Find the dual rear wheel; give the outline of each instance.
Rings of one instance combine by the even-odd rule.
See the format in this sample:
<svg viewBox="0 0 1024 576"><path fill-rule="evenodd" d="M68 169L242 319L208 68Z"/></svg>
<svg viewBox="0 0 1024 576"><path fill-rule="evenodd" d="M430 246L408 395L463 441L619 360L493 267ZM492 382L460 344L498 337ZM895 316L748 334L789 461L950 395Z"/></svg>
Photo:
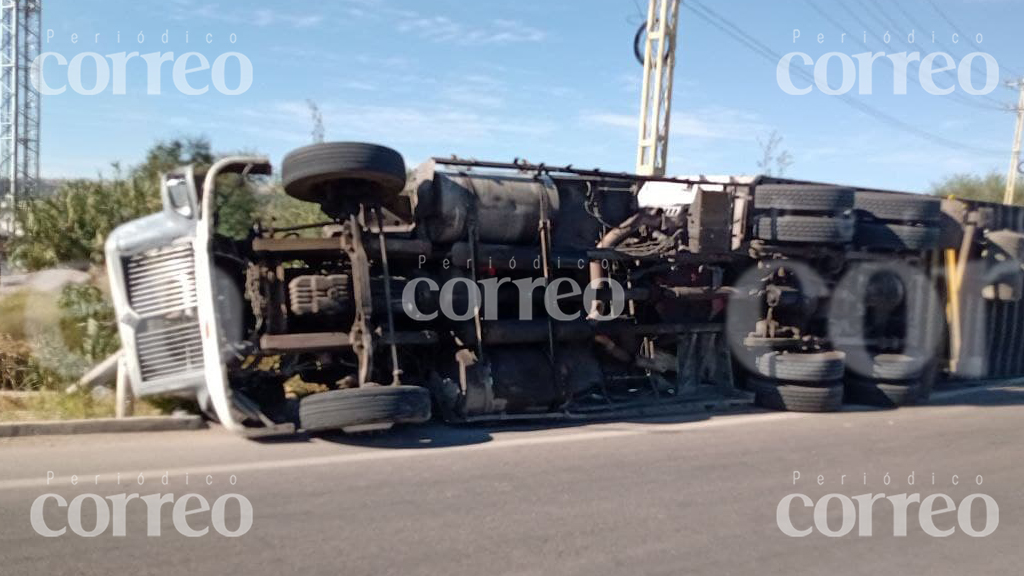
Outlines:
<svg viewBox="0 0 1024 576"><path fill-rule="evenodd" d="M771 409L804 412L830 412L840 410L844 402L886 408L891 408L925 402L930 394L932 376L919 359L899 354L877 354L873 359L870 374L861 375L846 371L845 356L841 351L812 353L768 352L756 359L756 372L748 376L748 388L755 393L755 402L759 405Z"/></svg>

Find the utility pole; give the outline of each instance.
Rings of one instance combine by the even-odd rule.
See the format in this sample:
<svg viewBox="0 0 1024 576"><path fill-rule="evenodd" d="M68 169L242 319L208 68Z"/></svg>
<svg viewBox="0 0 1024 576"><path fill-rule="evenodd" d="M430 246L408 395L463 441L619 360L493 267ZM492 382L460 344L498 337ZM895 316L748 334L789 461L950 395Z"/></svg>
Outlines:
<svg viewBox="0 0 1024 576"><path fill-rule="evenodd" d="M1014 82L1009 82L1007 86L1019 88L1019 100L1016 109L1016 117L1017 115L1015 134L1005 192L1004 193L1003 204L1008 205L1013 204L1017 175L1019 169L1021 146L1022 132L1024 132L1024 77Z"/></svg>
<svg viewBox="0 0 1024 576"><path fill-rule="evenodd" d="M639 175L664 176L666 168L675 57L679 0L650 0L646 28L646 36L644 52L644 64L636 171Z"/></svg>
<svg viewBox="0 0 1024 576"><path fill-rule="evenodd" d="M14 233L13 213L17 204L21 199L34 195L39 188L40 94L31 83L32 66L41 51L41 22L42 0L0 0L0 236Z"/></svg>

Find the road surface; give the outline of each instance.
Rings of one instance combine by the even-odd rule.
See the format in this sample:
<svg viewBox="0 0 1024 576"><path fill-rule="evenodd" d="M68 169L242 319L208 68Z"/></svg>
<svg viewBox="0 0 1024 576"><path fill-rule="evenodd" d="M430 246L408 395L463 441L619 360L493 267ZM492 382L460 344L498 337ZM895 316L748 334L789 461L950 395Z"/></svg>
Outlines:
<svg viewBox="0 0 1024 576"><path fill-rule="evenodd" d="M829 415L759 413L577 425L406 429L386 436L355 439L340 437L253 442L216 429L197 432L33 438L0 441L0 575L232 574L358 575L653 574L810 574L1017 574L1024 527L1024 388L1003 387L950 393L929 406L890 411L852 411ZM211 503L229 492L246 497L253 510L251 529L239 538L226 538L212 529L203 537L187 538L176 530L170 505L161 510L161 536L147 536L147 509L140 499L127 503L125 537L112 536L112 527L91 539L71 532L50 539L35 533L29 517L34 500L50 492L71 502L76 495L157 494L200 494ZM894 508L882 500L872 508L871 536L826 537L817 530L800 539L783 534L776 519L779 501L796 492L816 502L825 494L947 494L958 506L967 495L982 492L998 504L998 524L992 535L971 538L959 527L956 512L935 517L936 526L956 532L945 539L926 534L911 503L906 537L894 537ZM47 529L68 527L70 512L51 499L42 508ZM972 530L981 531L990 518L985 504L976 499L968 514ZM796 529L814 528L813 512L797 503L790 510ZM826 529L839 531L844 518L840 499L829 502ZM83 532L97 526L95 501L87 498L81 510ZM226 506L225 531L241 526L238 501ZM211 526L211 511L186 517L192 530Z"/></svg>

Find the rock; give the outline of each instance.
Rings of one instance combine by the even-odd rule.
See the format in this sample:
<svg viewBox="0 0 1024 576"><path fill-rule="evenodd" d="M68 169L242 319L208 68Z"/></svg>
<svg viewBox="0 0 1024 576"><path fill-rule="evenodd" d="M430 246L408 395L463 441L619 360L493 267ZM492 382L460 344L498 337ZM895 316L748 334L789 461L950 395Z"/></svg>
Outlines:
<svg viewBox="0 0 1024 576"><path fill-rule="evenodd" d="M88 272L79 270L63 268L16 274L7 273L0 277L0 295L6 294L25 289L38 292L56 292L69 284L88 284L92 278Z"/></svg>

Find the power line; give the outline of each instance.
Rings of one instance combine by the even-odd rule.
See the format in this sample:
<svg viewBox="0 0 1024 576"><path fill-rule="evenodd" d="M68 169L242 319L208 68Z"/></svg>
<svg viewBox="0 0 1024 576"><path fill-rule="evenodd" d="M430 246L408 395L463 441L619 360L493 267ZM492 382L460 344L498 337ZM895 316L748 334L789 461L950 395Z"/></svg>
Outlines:
<svg viewBox="0 0 1024 576"><path fill-rule="evenodd" d="M887 12L874 0L872 1L882 12L889 23L874 14L862 0L856 0L865 13L869 15L884 27L892 26L895 29L904 28L890 18ZM840 6L852 16L865 30L870 29L870 26L860 19L855 11L847 6L846 2L840 2ZM996 99L986 95L981 95L981 97L992 102L999 107L999 109L1005 111L1006 105L1000 102ZM910 43L902 39L901 35L897 35L897 41L911 50L916 49L916 43ZM962 102L971 100L962 94L954 93L954 98ZM945 70L943 73L958 80L958 74L952 70ZM873 35L884 44L888 44L884 38L873 32ZM971 66L970 70L972 74L982 71ZM911 28L917 28L913 22L910 22ZM952 55L954 53L949 50L945 51ZM918 69L921 63L917 62Z"/></svg>
<svg viewBox="0 0 1024 576"><path fill-rule="evenodd" d="M927 30L910 17L909 13L902 8L899 3L894 0L894 3L906 19L908 23L913 30L919 29L923 32ZM974 66L974 61L972 61L969 71L973 79L977 74L981 74L984 81L987 82L987 72ZM958 61L963 60L957 53L943 45L936 42L935 43L953 58ZM1010 106L997 100L997 99L987 95L981 95L981 97L1002 107L1004 111ZM871 0L881 11L886 12L876 0ZM947 70L945 74L950 75L959 76L955 73L951 70Z"/></svg>
<svg viewBox="0 0 1024 576"><path fill-rule="evenodd" d="M990 111L1006 112L1010 105L991 98L988 99L996 103L990 104L979 103L973 100L969 97L958 92L953 92L950 95L956 103L975 108ZM804 0L810 7L840 31L846 32L842 24L837 21L817 4L811 0ZM870 52L874 52L872 48L854 34L850 35L857 43ZM882 60L888 65L890 70L895 70L891 61L887 58ZM915 45L904 41L901 38L900 43L909 47ZM946 74L952 74L952 71L947 69Z"/></svg>
<svg viewBox="0 0 1024 576"><path fill-rule="evenodd" d="M866 31L872 29L872 27L859 17L860 16L844 2L837 2L841 8L845 11ZM870 33L878 40L884 43L883 36L880 36L875 30Z"/></svg>
<svg viewBox="0 0 1024 576"><path fill-rule="evenodd" d="M927 30L927 28L920 25L920 23L906 11L898 0L892 0L892 4L901 12L906 19L915 29L919 29L923 31ZM934 43L943 51L953 56L957 55L956 51L950 49L944 44L934 39ZM981 72L981 69L975 69L972 62L971 73Z"/></svg>
<svg viewBox="0 0 1024 576"><path fill-rule="evenodd" d="M887 22L883 17L876 14L861 0L856 0L857 4L860 6L864 13L871 17L875 21L879 23L882 28L888 28L893 25L891 22Z"/></svg>
<svg viewBox="0 0 1024 576"><path fill-rule="evenodd" d="M767 60L776 63L782 59L780 55L748 33L697 0L687 0L683 5L700 18L717 29L728 35ZM958 150L986 154L997 154L997 151L965 145L916 127L846 95L838 95L840 101L892 127L945 147ZM814 76L799 68L795 72L806 80L814 81Z"/></svg>
<svg viewBox="0 0 1024 576"><path fill-rule="evenodd" d="M638 0L633 0L633 3L636 9L637 13L638 16L642 18L646 18L646 15L641 8L639 3Z"/></svg>
<svg viewBox="0 0 1024 576"><path fill-rule="evenodd" d="M963 33L937 4L932 0L927 0L935 12L958 34L962 37L966 38L969 43L978 51L983 51L981 47L968 35ZM1022 74L1009 67L1004 67L1007 71L1011 72L1014 76L1020 78Z"/></svg>
<svg viewBox="0 0 1024 576"><path fill-rule="evenodd" d="M1005 112L1013 106L996 98L984 94L980 97L992 103L988 107ZM888 12L878 0L869 0L889 21L895 30L903 27L897 20L897 18L890 16ZM919 28L924 32L923 27L918 27L915 22L911 21L908 13L900 8L898 2L896 5L907 19L907 23L912 30ZM975 68L973 61L969 70L972 75L979 74L983 74L985 82L987 82L987 73L983 72L981 68ZM971 102L971 99L964 95L957 92L951 94L956 99L965 102ZM916 49L916 40L913 42L904 41L901 36L898 41L910 49ZM958 73L951 70L945 70L944 72L947 76L951 76L958 79ZM956 53L943 47L951 56L957 60L963 60ZM972 102L971 104L977 107L984 107ZM920 68L920 62L917 62L918 68Z"/></svg>
<svg viewBox="0 0 1024 576"><path fill-rule="evenodd" d="M981 98L990 102L988 107L1005 112L1012 106L984 93ZM877 0L870 0L893 24L895 28L901 28L901 26L895 17L890 17L888 13ZM985 83L987 81L987 73L983 72L980 68L975 68L973 61L969 70L972 75L978 73L983 74ZM971 98L957 92L951 93L955 99L966 102L971 102ZM945 70L944 73L955 78L959 81L958 73L953 70ZM916 42L907 42L900 38L900 42L910 48L916 48ZM916 30L915 23L910 21L907 17L907 22L912 30ZM947 51L957 60L963 59L951 51ZM972 102L973 105L980 107L982 106ZM916 64L920 69L920 61Z"/></svg>

